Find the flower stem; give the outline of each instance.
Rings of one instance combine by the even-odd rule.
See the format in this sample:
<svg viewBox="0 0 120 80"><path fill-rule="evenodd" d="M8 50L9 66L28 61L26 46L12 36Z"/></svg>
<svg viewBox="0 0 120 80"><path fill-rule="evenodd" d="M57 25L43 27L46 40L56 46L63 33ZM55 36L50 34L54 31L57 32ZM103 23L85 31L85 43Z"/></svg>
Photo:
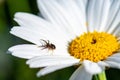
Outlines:
<svg viewBox="0 0 120 80"><path fill-rule="evenodd" d="M93 80L99 80L98 75L94 75L94 76Z"/></svg>
<svg viewBox="0 0 120 80"><path fill-rule="evenodd" d="M106 78L105 71L102 72L96 75L94 75L93 80L108 80Z"/></svg>
<svg viewBox="0 0 120 80"><path fill-rule="evenodd" d="M98 74L98 76L99 80L107 80L106 77L105 71L101 72L103 73Z"/></svg>

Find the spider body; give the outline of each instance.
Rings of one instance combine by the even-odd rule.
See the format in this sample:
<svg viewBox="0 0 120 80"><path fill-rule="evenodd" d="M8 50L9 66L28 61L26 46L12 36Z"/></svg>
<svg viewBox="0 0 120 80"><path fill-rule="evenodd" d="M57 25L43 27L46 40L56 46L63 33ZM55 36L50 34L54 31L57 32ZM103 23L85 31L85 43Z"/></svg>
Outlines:
<svg viewBox="0 0 120 80"><path fill-rule="evenodd" d="M39 47L43 47L43 49L54 50L56 49L56 46L53 44L49 42L49 40L46 41L46 40L41 39L45 44Z"/></svg>

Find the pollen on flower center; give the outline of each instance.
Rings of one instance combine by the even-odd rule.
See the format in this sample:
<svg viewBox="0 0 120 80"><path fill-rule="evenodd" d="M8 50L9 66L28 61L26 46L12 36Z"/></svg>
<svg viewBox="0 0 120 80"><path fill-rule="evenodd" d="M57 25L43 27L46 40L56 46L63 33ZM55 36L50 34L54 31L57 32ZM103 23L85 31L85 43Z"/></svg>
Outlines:
<svg viewBox="0 0 120 80"><path fill-rule="evenodd" d="M98 62L99 61L104 60L109 56L110 56L116 52L117 52L119 48L119 44L115 36L112 35L105 32L97 32L96 31L92 32L85 33L82 35L77 37L73 40L70 43L68 49L69 53L76 58L77 58L83 61L84 60L89 60L94 62Z"/></svg>

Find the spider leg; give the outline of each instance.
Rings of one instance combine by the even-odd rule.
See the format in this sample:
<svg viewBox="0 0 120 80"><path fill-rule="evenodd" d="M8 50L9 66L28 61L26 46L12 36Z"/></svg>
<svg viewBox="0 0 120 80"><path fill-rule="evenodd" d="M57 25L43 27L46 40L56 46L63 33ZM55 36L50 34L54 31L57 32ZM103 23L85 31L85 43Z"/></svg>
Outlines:
<svg viewBox="0 0 120 80"><path fill-rule="evenodd" d="M50 42L51 41L47 40L47 43L50 44Z"/></svg>
<svg viewBox="0 0 120 80"><path fill-rule="evenodd" d="M49 43L45 40L43 39L42 39L41 40L47 44Z"/></svg>
<svg viewBox="0 0 120 80"><path fill-rule="evenodd" d="M42 50L47 48L47 45L43 45L38 47L41 47L41 51Z"/></svg>
<svg viewBox="0 0 120 80"><path fill-rule="evenodd" d="M45 48L47 47L43 47L43 48L40 49L42 50L47 49Z"/></svg>
<svg viewBox="0 0 120 80"><path fill-rule="evenodd" d="M40 41L40 42L42 45L43 47L43 43ZM41 40L43 41L44 40L40 39Z"/></svg>

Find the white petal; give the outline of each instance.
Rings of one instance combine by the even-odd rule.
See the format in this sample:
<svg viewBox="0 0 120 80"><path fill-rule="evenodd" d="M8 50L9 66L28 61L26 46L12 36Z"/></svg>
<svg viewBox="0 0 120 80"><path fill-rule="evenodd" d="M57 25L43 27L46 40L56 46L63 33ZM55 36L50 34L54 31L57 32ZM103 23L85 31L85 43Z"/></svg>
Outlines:
<svg viewBox="0 0 120 80"><path fill-rule="evenodd" d="M72 75L69 80L92 80L92 74L91 74L87 72L86 71L83 66L80 66Z"/></svg>
<svg viewBox="0 0 120 80"><path fill-rule="evenodd" d="M52 51L51 49L51 53L54 55L61 55L59 56L63 55L66 56L70 56L70 54L68 52L66 47L62 46L60 48L60 45L57 46L56 44L56 49Z"/></svg>
<svg viewBox="0 0 120 80"><path fill-rule="evenodd" d="M31 44L20 44L22 45L17 45L9 48L8 50L11 52L14 52L16 50L39 50L39 47L35 45Z"/></svg>
<svg viewBox="0 0 120 80"><path fill-rule="evenodd" d="M117 37L120 37L120 33L119 35L120 31L120 22L118 26L116 26L116 29L115 27L114 31L115 32L111 33Z"/></svg>
<svg viewBox="0 0 120 80"><path fill-rule="evenodd" d="M39 29L40 28L44 28L49 30L56 29L58 28L52 25L52 24L47 21L43 19L38 16L28 13L21 12L17 12L14 17L16 17L13 19L17 22L18 22L19 25L24 26L31 28L38 28ZM28 25L28 23L29 23L29 24ZM33 26L34 26L35 27L33 27ZM51 27L48 27L49 26Z"/></svg>
<svg viewBox="0 0 120 80"><path fill-rule="evenodd" d="M93 19L94 18L93 26L96 31L98 31L101 23L100 24L101 20L102 12L101 14L105 0L96 0L94 8L93 17L94 15Z"/></svg>
<svg viewBox="0 0 120 80"><path fill-rule="evenodd" d="M120 56L120 52L116 53L109 57L107 58L115 57L119 58Z"/></svg>
<svg viewBox="0 0 120 80"><path fill-rule="evenodd" d="M106 27L108 16L112 2L109 0L104 0L103 7L101 14L101 20L100 29L97 31L104 31Z"/></svg>
<svg viewBox="0 0 120 80"><path fill-rule="evenodd" d="M61 37L59 33L58 36L56 32L56 34L51 34L51 32L47 33L41 30L42 31L36 31L28 28L22 27L13 27L10 32L12 34L18 37L23 38L23 39L31 42L40 46L41 44L41 39L45 40L49 40L50 42L51 43L56 45L60 45L56 47L63 46L61 47L67 46L65 45L69 42L67 42L68 40L63 36L61 34Z"/></svg>
<svg viewBox="0 0 120 80"><path fill-rule="evenodd" d="M111 26L108 31L108 33L112 33L111 34L115 32L116 32L116 31L118 28L120 33L119 25L120 27L120 9L116 16L112 24L111 25Z"/></svg>
<svg viewBox="0 0 120 80"><path fill-rule="evenodd" d="M102 69L105 70L105 68L109 66L106 62L102 61L100 61L96 63L100 66L101 66Z"/></svg>
<svg viewBox="0 0 120 80"><path fill-rule="evenodd" d="M59 38L64 37L64 39L68 39L66 40L71 39L65 34L66 33L59 29L58 28L59 25L58 24L56 28L56 25L54 25L37 16L27 13L18 12L20 13L16 13L15 16L14 20L20 24L22 28L23 27L30 29L39 33L41 33L45 35L47 34L47 37L52 36L56 37L59 36L58 38L61 37Z"/></svg>
<svg viewBox="0 0 120 80"><path fill-rule="evenodd" d="M66 34L70 37L74 37L75 35L74 36L73 31L69 23L67 22L69 22L71 18L70 19L69 16L70 15L65 13L67 12L54 0L49 0L51 1L47 0L49 1L44 0L46 1L42 0L38 0L38 6L42 14L45 18L46 19L52 22L52 23L60 28L60 31L62 29L65 33L66 31ZM69 19L68 21L68 17Z"/></svg>
<svg viewBox="0 0 120 80"><path fill-rule="evenodd" d="M96 17L95 22L95 27L94 25L96 31L97 30L98 31L99 30L102 19L100 18L104 15L102 13L104 9L103 8L105 7L103 6L107 4L105 3L109 3L108 0L104 1L106 0L97 0L96 4L96 6L97 4L95 13ZM97 11L97 15L96 16L96 11ZM105 14L105 13L104 12L104 14Z"/></svg>
<svg viewBox="0 0 120 80"><path fill-rule="evenodd" d="M119 68L120 70L120 53L115 53L117 54L114 54L106 59L104 62L108 64L108 67L117 68Z"/></svg>
<svg viewBox="0 0 120 80"><path fill-rule="evenodd" d="M69 55L67 51L67 47L68 43L66 39L61 35L61 38L59 35L53 36L55 35L51 35L51 36L44 33L45 32L40 33L42 32L37 32L31 29L23 27L13 27L10 32L11 33L19 37L31 42L38 45L39 46L43 45L42 42L41 38L42 39L45 40L49 40L50 42L51 43L55 45L56 46L55 53L56 55L60 54L61 55L65 55L63 54L68 55Z"/></svg>
<svg viewBox="0 0 120 80"><path fill-rule="evenodd" d="M120 69L120 63L119 63L112 61L103 61L108 64L108 67L116 68Z"/></svg>
<svg viewBox="0 0 120 80"><path fill-rule="evenodd" d="M87 12L84 10L86 10L88 2L88 0L75 0L78 5L80 9L82 9L83 12ZM86 13L85 14L86 16Z"/></svg>
<svg viewBox="0 0 120 80"><path fill-rule="evenodd" d="M113 55L107 59L103 61L98 62L99 65L104 69L105 69L105 67L117 68L120 69L120 61L119 56L120 58L120 53L118 53Z"/></svg>
<svg viewBox="0 0 120 80"><path fill-rule="evenodd" d="M94 13L95 9L94 11L95 5L95 1L97 0L92 0L90 1L89 1L87 10L87 14L88 24L88 29L90 32L94 31L94 22L95 16L94 18Z"/></svg>
<svg viewBox="0 0 120 80"><path fill-rule="evenodd" d="M88 26L89 31L93 32L91 31L97 30L98 32L99 29L103 29L104 25L105 23L106 25L107 14L108 16L108 11L110 7L110 1L108 0L91 0L90 2L89 0L87 11L88 25Z"/></svg>
<svg viewBox="0 0 120 80"><path fill-rule="evenodd" d="M83 64L87 72L91 74L96 74L102 72L102 70L101 66L100 66L96 63L86 60L85 61L84 59Z"/></svg>
<svg viewBox="0 0 120 80"><path fill-rule="evenodd" d="M80 6L78 6L77 2L78 4L78 1L74 0L67 0L67 4L65 0L59 0L59 2L65 10L66 11L69 16L70 14L71 19L68 19L69 22L70 20L70 24L72 28L76 35L78 35L82 34L82 33L87 31L86 21L85 6L84 1L80 1L79 3L82 3L78 5Z"/></svg>
<svg viewBox="0 0 120 80"><path fill-rule="evenodd" d="M120 53L115 53L117 54L114 54L106 59L105 61L110 61L118 63L120 63Z"/></svg>
<svg viewBox="0 0 120 80"><path fill-rule="evenodd" d="M107 23L106 27L104 31L108 31L112 25L113 22L116 16L120 9L120 1L118 0L114 0L110 8L109 15L108 16Z"/></svg>
<svg viewBox="0 0 120 80"><path fill-rule="evenodd" d="M115 0L110 0L112 2Z"/></svg>
<svg viewBox="0 0 120 80"><path fill-rule="evenodd" d="M33 15L29 13L17 12L15 15L14 21L15 19L16 23L17 21L19 25L25 27L31 28L37 30L44 29L48 31L53 31L53 29L57 29L57 27L56 27L47 21L46 21L43 19L37 16ZM28 23L29 23L29 24L28 25Z"/></svg>
<svg viewBox="0 0 120 80"><path fill-rule="evenodd" d="M17 45L9 48L8 51L9 52L13 55L17 57L28 59L38 56L49 55L62 55L67 56L71 55L68 53L66 47L65 49L63 45L61 48L59 44L58 48L56 45L57 49L53 50L50 50L46 48L47 49L42 49L45 47L36 46L38 45L28 44L20 44L22 45Z"/></svg>
<svg viewBox="0 0 120 80"><path fill-rule="evenodd" d="M38 6L38 7L44 18L54 23L54 21L56 25L56 23L54 17L49 9L49 7L48 6L44 4L44 0L37 0ZM46 2L48 2L47 0ZM49 2L51 2L50 0ZM54 1L55 1L56 0L54 0Z"/></svg>
<svg viewBox="0 0 120 80"><path fill-rule="evenodd" d="M45 67L48 66L58 65L71 64L78 64L79 63L79 59L76 59L72 57L68 56L58 56L53 55L49 56L43 56L34 58L27 61L27 64L29 64L31 68Z"/></svg>
<svg viewBox="0 0 120 80"><path fill-rule="evenodd" d="M38 44L36 45L41 45L40 40L40 39L44 39L47 40L46 37L44 37L42 33L39 33L39 34L35 31L30 30L23 27L13 27L10 32L12 34L16 36L24 39L33 43Z"/></svg>
<svg viewBox="0 0 120 80"><path fill-rule="evenodd" d="M68 67L72 66L73 65L75 64L68 64L66 65L62 65L50 66L44 68L37 73L37 77L40 77L50 73L55 71L58 70Z"/></svg>
<svg viewBox="0 0 120 80"><path fill-rule="evenodd" d="M9 48L8 51L13 55L17 57L28 59L38 56L46 55L50 55L51 54L47 52L49 51L43 50L42 49L42 48L35 45L29 44L24 44L20 45L17 45Z"/></svg>

